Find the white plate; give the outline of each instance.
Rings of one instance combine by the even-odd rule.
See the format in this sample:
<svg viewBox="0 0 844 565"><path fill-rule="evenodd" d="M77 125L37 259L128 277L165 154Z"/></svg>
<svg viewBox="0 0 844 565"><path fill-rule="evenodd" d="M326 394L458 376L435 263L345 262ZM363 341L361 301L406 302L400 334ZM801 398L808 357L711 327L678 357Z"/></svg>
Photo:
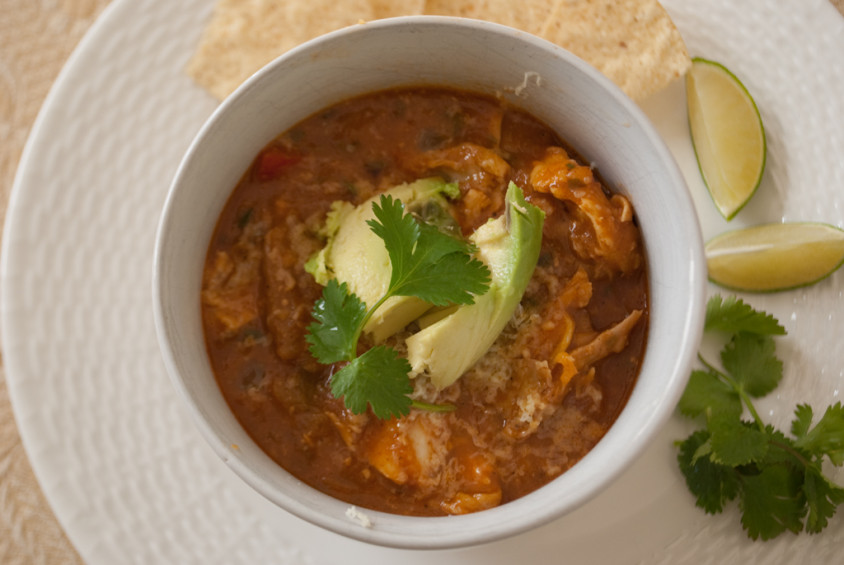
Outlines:
<svg viewBox="0 0 844 565"><path fill-rule="evenodd" d="M712 518L695 508L676 468L673 440L685 436L684 422L673 421L647 452L610 490L577 512L533 532L487 546L435 554L375 548L323 532L280 511L247 488L207 448L189 420L165 374L154 335L150 283L153 237L165 193L182 153L216 103L185 76L183 69L212 6L209 0L166 2L116 0L85 38L58 79L36 123L17 176L4 234L2 265L2 336L8 383L21 434L39 481L63 526L87 563L366 563L394 561L406 564L437 563L606 563L833 562L844 543L844 520L839 514L821 536L783 536L770 543L751 543L740 530L736 509ZM761 191L730 227L763 221L818 220L844 227L844 19L824 0L743 2L672 0L665 2L693 53L721 61L738 74L756 98L768 131L769 161ZM806 401L819 408L838 400L844 377L839 331L844 327L843 269L817 286L784 294L746 297L752 304L775 313L790 332L778 345L787 366L778 391L759 404L764 418L786 429L795 404ZM682 83L642 104L672 148L689 181L708 238L729 226L717 216L697 172L687 133Z"/></svg>

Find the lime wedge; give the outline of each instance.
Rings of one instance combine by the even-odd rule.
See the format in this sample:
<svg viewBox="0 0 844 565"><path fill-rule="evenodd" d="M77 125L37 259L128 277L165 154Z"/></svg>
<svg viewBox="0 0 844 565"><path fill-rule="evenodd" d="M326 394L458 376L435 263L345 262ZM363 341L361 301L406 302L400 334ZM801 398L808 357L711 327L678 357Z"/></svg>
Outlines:
<svg viewBox="0 0 844 565"><path fill-rule="evenodd" d="M827 224L807 222L765 224L724 233L710 240L705 247L710 280L718 285L737 290L757 292L770 292L795 288L812 284L828 276L844 263L844 230Z"/></svg>
<svg viewBox="0 0 844 565"><path fill-rule="evenodd" d="M740 80L721 64L700 58L694 58L686 77L687 107L692 140L700 171L704 181L717 208L725 219L731 220L754 194L760 183L766 160L766 143L763 125L756 104Z"/></svg>

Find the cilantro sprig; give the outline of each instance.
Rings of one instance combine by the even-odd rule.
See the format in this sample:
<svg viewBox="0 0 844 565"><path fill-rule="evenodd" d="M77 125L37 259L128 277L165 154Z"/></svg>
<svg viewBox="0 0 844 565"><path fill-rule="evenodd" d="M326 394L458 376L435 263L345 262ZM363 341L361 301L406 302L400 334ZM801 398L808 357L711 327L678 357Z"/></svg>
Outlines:
<svg viewBox="0 0 844 565"><path fill-rule="evenodd" d="M342 400L353 413L363 413L369 405L376 417L383 419L406 415L412 406L430 410L441 410L449 408L411 400L409 395L413 389L409 379L410 363L392 348L382 345L375 346L358 355L358 345L363 329L376 310L388 299L394 296L414 296L436 306L473 304L474 297L488 291L491 273L484 263L472 257L475 248L469 243L442 232L434 226L419 222L410 214L405 214L404 204L388 195L383 195L373 205L374 219L367 221L370 228L384 243L391 261L391 278L387 291L375 304L367 305L343 283L333 279L326 284L312 311L314 321L308 328L307 340L312 354L322 364L346 363L330 377L332 395Z"/></svg>
<svg viewBox="0 0 844 565"><path fill-rule="evenodd" d="M829 407L814 425L815 413L807 404L798 405L791 426L791 437L763 422L752 400L767 395L777 387L783 375L782 363L776 356L774 337L787 332L771 314L757 311L739 299L714 296L707 304L705 330L719 333L726 339L721 354L721 369L699 355L703 369L695 370L679 403L679 411L688 417L702 419L706 426L679 443L678 463L698 506L709 514L721 513L728 502L737 499L742 514L741 523L750 538L768 540L786 531L817 533L824 529L844 498L844 489L825 477L822 467L827 458L835 467L844 464L844 407L839 402ZM745 409L752 419L742 419Z"/></svg>

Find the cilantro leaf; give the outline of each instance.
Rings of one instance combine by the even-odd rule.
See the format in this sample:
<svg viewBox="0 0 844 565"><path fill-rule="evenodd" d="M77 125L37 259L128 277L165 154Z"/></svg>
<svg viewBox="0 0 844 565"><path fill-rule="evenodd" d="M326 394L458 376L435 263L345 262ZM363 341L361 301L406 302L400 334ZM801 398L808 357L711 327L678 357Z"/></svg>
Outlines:
<svg viewBox="0 0 844 565"><path fill-rule="evenodd" d="M731 385L719 379L715 373L708 371L694 370L691 375L686 388L679 402L678 407L683 414L689 417L696 417L700 415L708 415L718 412L725 412L732 415L736 418L740 417L742 410L741 402L738 395Z"/></svg>
<svg viewBox="0 0 844 565"><path fill-rule="evenodd" d="M708 300L705 318L705 330L735 333L742 331L762 335L784 335L787 331L773 316L765 312L757 311L736 297L729 297L724 299L719 295L715 295Z"/></svg>
<svg viewBox="0 0 844 565"><path fill-rule="evenodd" d="M806 404L800 404L795 409L795 417L792 422L791 431L792 435L799 439L804 437L809 431L814 416L812 407Z"/></svg>
<svg viewBox="0 0 844 565"><path fill-rule="evenodd" d="M421 234L421 225L410 216L404 214L404 207L401 201L388 195L382 195L378 204L373 202L373 210L376 220L368 220L367 222L373 232L385 242L392 266L392 277L390 286L394 285L396 275L407 270L412 263L413 249ZM403 242L405 245L387 245L387 242Z"/></svg>
<svg viewBox="0 0 844 565"><path fill-rule="evenodd" d="M736 497L739 489L736 472L729 466L713 462L705 451L705 447L709 440L709 433L704 430L698 430L681 443L677 457L680 469L684 476L689 489L696 498L696 505L703 508L705 512L713 514L722 512L725 504Z"/></svg>
<svg viewBox="0 0 844 565"><path fill-rule="evenodd" d="M475 295L482 294L489 288L490 272L484 263L471 257L472 247L469 243L444 233L429 224L420 224L409 214L404 214L404 205L388 195L382 195L379 203L372 204L376 219L367 221L372 231L384 241L391 261L392 271L388 294L417 297L436 306L443 306L451 304L473 304Z"/></svg>
<svg viewBox="0 0 844 565"><path fill-rule="evenodd" d="M840 402L828 407L821 419L814 427L799 436L796 442L796 446L820 455L827 455L836 466L840 466L844 461L844 407ZM807 417L811 420L811 409L798 407L797 414L798 420L797 432L803 432Z"/></svg>
<svg viewBox="0 0 844 565"><path fill-rule="evenodd" d="M411 368L407 360L398 356L394 349L381 345L372 348L353 360L332 376L330 383L332 392L336 398L342 397L346 406L354 413L359 414L365 412L368 404L372 409L374 414L381 419L401 416L409 413L411 402L409 395L413 389L407 375Z"/></svg>
<svg viewBox="0 0 844 565"><path fill-rule="evenodd" d="M709 419L709 428L711 435L711 459L715 462L732 467L750 464L763 459L768 454L768 435L751 424L742 421L728 415L720 415Z"/></svg>
<svg viewBox="0 0 844 565"><path fill-rule="evenodd" d="M747 393L754 397L764 396L776 388L782 377L783 371L782 362L775 356L775 345L772 338L767 335L759 335L741 331L735 335L722 351L721 358L725 368L735 380Z"/></svg>
<svg viewBox="0 0 844 565"><path fill-rule="evenodd" d="M419 267L396 285L395 294L415 296L438 307L453 304L474 304L474 296L484 294L489 286L490 277L489 270L484 263L464 253L453 253L442 257L437 263Z"/></svg>
<svg viewBox="0 0 844 565"><path fill-rule="evenodd" d="M810 533L820 533L828 524L828 519L834 515L838 505L844 502L844 489L829 482L815 465L807 466L802 489L807 502L808 512L806 520L806 531Z"/></svg>
<svg viewBox="0 0 844 565"><path fill-rule="evenodd" d="M765 432L768 436L768 440L770 448L764 459L759 463L763 465L775 465L782 464L802 467L811 457L811 455L797 447L792 439L788 438L779 430L768 424L765 428Z"/></svg>
<svg viewBox="0 0 844 565"><path fill-rule="evenodd" d="M803 518L806 513L805 500L802 495L802 474L792 467L781 465L764 467L758 474L742 476L742 490L739 503L742 514L741 522L750 538L767 540L773 538L787 530L798 534L803 528Z"/></svg>
<svg viewBox="0 0 844 565"><path fill-rule="evenodd" d="M366 305L354 294L349 292L346 283L338 283L336 279L331 279L325 286L321 297L314 305L312 314L316 322L308 326L305 338L310 345L309 350L321 364L329 364L341 361L349 361L355 357L359 330L366 316Z"/></svg>

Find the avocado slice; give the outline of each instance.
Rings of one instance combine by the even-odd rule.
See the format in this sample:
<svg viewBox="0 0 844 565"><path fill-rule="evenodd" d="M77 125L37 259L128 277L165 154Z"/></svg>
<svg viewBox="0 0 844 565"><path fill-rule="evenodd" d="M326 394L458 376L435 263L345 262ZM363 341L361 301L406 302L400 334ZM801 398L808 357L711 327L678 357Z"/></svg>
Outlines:
<svg viewBox="0 0 844 565"><path fill-rule="evenodd" d="M371 229L366 221L374 218L372 206L382 195L378 194L356 207L347 202L335 201L320 234L326 238L326 245L306 262L305 268L319 284L325 285L332 277L343 283L367 305L373 305L388 291L392 270L389 256L383 241ZM455 183L447 183L439 178L427 178L393 187L385 193L402 202L407 212L449 233L459 233L459 226L448 211L450 205L445 197L459 197L459 186ZM415 297L395 296L388 299L373 315L364 329L378 343L402 329L431 308L430 304Z"/></svg>
<svg viewBox="0 0 844 565"><path fill-rule="evenodd" d="M406 340L408 358L412 368L411 375L427 374L438 389L451 385L486 353L512 316L522 297L536 266L540 252L544 212L525 200L522 190L511 182L507 190L505 212L501 217L489 221L477 229L469 239L478 247L478 258L488 266L491 272L491 285L486 293L475 298L474 304L456 307L444 316L439 313L431 313L435 320Z"/></svg>

